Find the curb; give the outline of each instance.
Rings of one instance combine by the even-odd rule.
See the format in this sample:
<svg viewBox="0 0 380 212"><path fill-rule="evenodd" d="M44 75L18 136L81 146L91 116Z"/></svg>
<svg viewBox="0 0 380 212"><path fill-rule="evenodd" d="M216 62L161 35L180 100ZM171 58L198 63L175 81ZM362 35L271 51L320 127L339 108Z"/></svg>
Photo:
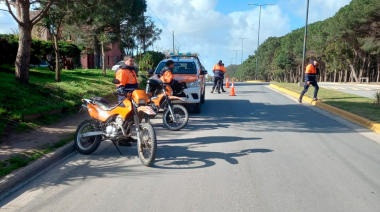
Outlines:
<svg viewBox="0 0 380 212"><path fill-rule="evenodd" d="M319 101L315 102L314 100L312 103L312 99L308 97L304 96L303 99L306 102L311 102L311 104L327 111L337 115L350 121L365 127L379 134L380 134L380 123L377 123L369 120L360 116L354 114L335 107L321 102ZM290 90L281 87L273 84L270 84L271 87L278 90L282 92L290 95L298 99L300 94Z"/></svg>
<svg viewBox="0 0 380 212"><path fill-rule="evenodd" d="M74 143L72 142L58 149L54 152L52 152L33 162L24 167L17 170L7 175L0 179L0 200L10 194L21 186L25 182L33 178L33 176L47 168L56 162L62 159L71 153L75 151Z"/></svg>
<svg viewBox="0 0 380 212"><path fill-rule="evenodd" d="M249 83L269 83L269 81L264 81L257 80L253 81L246 81Z"/></svg>

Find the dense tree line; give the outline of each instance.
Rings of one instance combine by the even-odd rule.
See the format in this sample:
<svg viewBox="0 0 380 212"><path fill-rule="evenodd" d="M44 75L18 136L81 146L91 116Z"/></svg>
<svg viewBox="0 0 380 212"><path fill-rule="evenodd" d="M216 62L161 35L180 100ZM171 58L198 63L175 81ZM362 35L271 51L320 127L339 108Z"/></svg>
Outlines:
<svg viewBox="0 0 380 212"><path fill-rule="evenodd" d="M100 68L100 59L103 54L103 60L109 44L118 42L121 43L121 52L125 49L131 50L139 48L144 51L158 39L162 31L156 27L149 17L144 16L147 6L146 0L37 0L0 0L4 2L7 7L9 12L19 25L19 38L17 55L15 61L16 81L23 83L29 83L29 67L31 55L32 35L32 31L34 27L40 27L46 29L51 39L51 44L54 51L55 58L60 58L63 50L60 47L59 41L70 39L79 46L85 46L87 50L94 53L95 57L95 66ZM63 67L60 63L55 63L55 70L56 74L55 78L58 83L61 79L60 74ZM103 73L105 76L105 68L103 65ZM15 8L16 14L11 8Z"/></svg>
<svg viewBox="0 0 380 212"><path fill-rule="evenodd" d="M380 78L380 0L352 0L350 4L342 8L332 17L323 21L313 23L308 26L307 61L312 60L318 60L320 63L320 70L319 81L346 82L359 82L361 77L368 77L371 82L379 82ZM291 82L296 82L300 81L301 76L304 32L304 28L300 28L282 37L271 37L261 44L259 48L259 56L258 79L267 80ZM252 55L237 67L231 67L227 69L228 75L232 77L247 79L254 79L256 68L256 55Z"/></svg>

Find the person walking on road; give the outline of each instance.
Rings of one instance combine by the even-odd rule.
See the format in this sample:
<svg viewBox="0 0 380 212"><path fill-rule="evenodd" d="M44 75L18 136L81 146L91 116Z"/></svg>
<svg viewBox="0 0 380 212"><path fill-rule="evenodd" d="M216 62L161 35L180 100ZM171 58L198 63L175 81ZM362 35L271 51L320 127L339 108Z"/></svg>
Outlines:
<svg viewBox="0 0 380 212"><path fill-rule="evenodd" d="M315 89L314 94L313 101L318 101L317 96L319 88L317 81L317 75L319 75L319 73L318 62L312 60L308 66L306 67L305 76L305 82L304 89L301 93L300 97L298 101L300 103L302 103L302 99L304 95L308 90L309 86L312 85Z"/></svg>
<svg viewBox="0 0 380 212"><path fill-rule="evenodd" d="M122 94L125 94L125 88L130 89L138 89L138 81L136 73L135 74L134 60L133 56L125 56L124 59L124 63L120 65L120 66L116 71L115 79L119 80L120 84L116 85L117 87L118 92ZM130 136L126 139L123 139L119 141L119 145L122 146L131 146L130 142L136 142L138 141ZM125 95L119 95L118 97L118 101L120 102L124 100L126 98ZM130 131L126 133L130 135ZM124 104L122 103L120 106Z"/></svg>
<svg viewBox="0 0 380 212"><path fill-rule="evenodd" d="M220 82L222 79L226 71L223 65L222 60L221 60L213 67L214 79L214 84L211 93L213 93L215 89L216 89L219 94L221 93L220 90Z"/></svg>

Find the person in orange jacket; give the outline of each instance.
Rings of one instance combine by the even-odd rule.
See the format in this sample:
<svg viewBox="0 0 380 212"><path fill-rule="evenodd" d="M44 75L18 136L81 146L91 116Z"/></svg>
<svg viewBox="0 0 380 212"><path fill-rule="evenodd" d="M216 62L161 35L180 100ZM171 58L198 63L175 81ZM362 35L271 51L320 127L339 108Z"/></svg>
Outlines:
<svg viewBox="0 0 380 212"><path fill-rule="evenodd" d="M169 60L166 62L166 66L160 71L159 76L162 82L169 84L173 84L174 82L174 77L172 73L172 72L174 68L175 63L173 60Z"/></svg>
<svg viewBox="0 0 380 212"><path fill-rule="evenodd" d="M215 64L213 68L214 78L214 84L211 93L213 93L215 89L217 90L219 94L221 93L220 90L221 89L220 86L221 82L219 81L223 80L224 73L226 72L225 67L224 68L223 63L221 59L217 64Z"/></svg>
<svg viewBox="0 0 380 212"><path fill-rule="evenodd" d="M315 89L314 94L313 101L318 101L317 96L319 88L317 81L317 75L319 75L318 61L311 61L309 65L306 67L305 76L305 82L304 89L301 93L300 97L298 100L299 103L302 103L302 99L304 95L308 90L309 86L312 85Z"/></svg>
<svg viewBox="0 0 380 212"><path fill-rule="evenodd" d="M118 93L123 94L125 94L125 88L129 89L133 89L137 90L138 88L138 83L137 74L135 73L134 62L134 57L132 56L125 56L124 59L124 63L120 65L120 66L116 71L115 79L118 79L121 83L116 85L117 87ZM126 138L128 139L124 139L120 141L119 140L119 145L122 146L131 146L130 142L137 142L137 140L131 137ZM118 99L119 102L123 101L126 97L124 95L120 95L119 94ZM123 102L120 106L124 106ZM131 132L127 132L128 135Z"/></svg>

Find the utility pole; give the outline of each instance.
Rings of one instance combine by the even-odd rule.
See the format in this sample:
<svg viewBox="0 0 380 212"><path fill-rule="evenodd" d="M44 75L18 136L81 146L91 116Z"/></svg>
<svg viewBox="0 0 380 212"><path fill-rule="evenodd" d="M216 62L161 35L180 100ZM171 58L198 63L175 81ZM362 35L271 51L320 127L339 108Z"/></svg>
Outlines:
<svg viewBox="0 0 380 212"><path fill-rule="evenodd" d="M236 52L236 63L235 63L237 66L237 52L242 50L232 50Z"/></svg>
<svg viewBox="0 0 380 212"><path fill-rule="evenodd" d="M309 0L307 0L306 16L305 29L304 41L303 54L302 68L301 73L301 79L299 83L297 84L301 87L303 87L305 82L304 81L304 74L305 66L306 52L307 36L308 17L309 9Z"/></svg>
<svg viewBox="0 0 380 212"><path fill-rule="evenodd" d="M175 43L174 30L173 33L173 53L175 53Z"/></svg>
<svg viewBox="0 0 380 212"><path fill-rule="evenodd" d="M255 80L257 80L258 66L259 51L260 35L261 19L261 12L262 6L271 5L275 5L273 4L265 4L261 5L255 4L249 4L247 5L258 6L260 7L259 17L259 21L258 36L257 48L256 55L256 65Z"/></svg>
<svg viewBox="0 0 380 212"><path fill-rule="evenodd" d="M241 68L244 68L242 67L243 61L243 46L244 40L249 39L251 38L237 38L242 40L242 48L241 52L242 50L241 64ZM242 81L242 70L240 73L240 81Z"/></svg>
<svg viewBox="0 0 380 212"><path fill-rule="evenodd" d="M235 58L231 58L231 60L230 64L232 65L233 63L233 59Z"/></svg>

